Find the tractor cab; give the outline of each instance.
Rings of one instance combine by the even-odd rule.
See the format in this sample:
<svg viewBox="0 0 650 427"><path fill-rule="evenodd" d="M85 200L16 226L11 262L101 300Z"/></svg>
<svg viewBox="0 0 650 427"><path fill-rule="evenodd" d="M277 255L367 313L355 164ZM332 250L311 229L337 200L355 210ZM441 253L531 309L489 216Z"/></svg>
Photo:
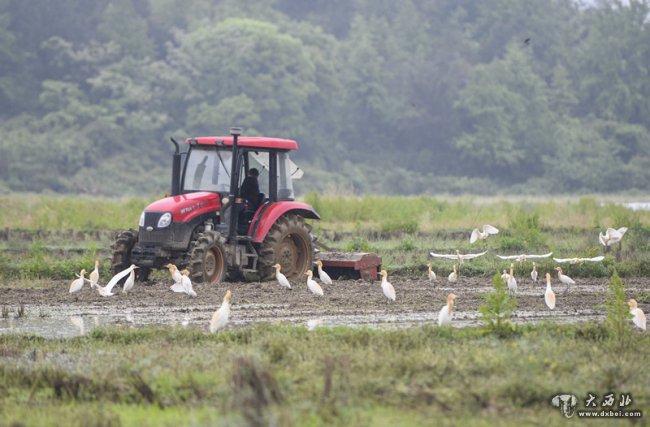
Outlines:
<svg viewBox="0 0 650 427"><path fill-rule="evenodd" d="M261 207L273 202L294 200L293 180L302 178L303 172L290 158L289 151L297 148L295 141L275 138L249 137L238 137L233 148L234 136L227 137L208 137L188 138L186 142L189 148L181 157L182 166L178 169L183 172L173 178L172 188L178 195L199 192L210 192L219 194L222 207L221 216L215 228L223 233L229 233L229 206L235 206L238 213L237 223L235 230L238 236L247 235L255 214ZM259 194L256 200L247 200L241 193L242 185L252 168L259 172L257 179L259 187Z"/></svg>

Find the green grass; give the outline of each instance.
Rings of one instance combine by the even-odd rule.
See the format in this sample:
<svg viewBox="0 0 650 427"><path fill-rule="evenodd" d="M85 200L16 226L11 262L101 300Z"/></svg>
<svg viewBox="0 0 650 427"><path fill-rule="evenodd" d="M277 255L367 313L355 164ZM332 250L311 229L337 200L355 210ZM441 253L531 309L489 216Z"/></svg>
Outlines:
<svg viewBox="0 0 650 427"><path fill-rule="evenodd" d="M542 421L565 425L558 410L550 406L550 397L561 391L583 396L590 392L632 393L635 407L648 413L650 402L646 386L650 381L645 359L638 357L650 347L650 335L636 334L633 344L615 351L608 346L608 329L599 325L525 325L507 338L499 338L478 328L461 329L428 327L391 331L339 328L308 331L304 328L261 324L216 335L172 328L100 329L82 338L50 340L28 336L0 335L0 416L6 425L153 425L269 425L269 419L286 426L349 425L403 426L428 424L476 426L538 424Z"/></svg>

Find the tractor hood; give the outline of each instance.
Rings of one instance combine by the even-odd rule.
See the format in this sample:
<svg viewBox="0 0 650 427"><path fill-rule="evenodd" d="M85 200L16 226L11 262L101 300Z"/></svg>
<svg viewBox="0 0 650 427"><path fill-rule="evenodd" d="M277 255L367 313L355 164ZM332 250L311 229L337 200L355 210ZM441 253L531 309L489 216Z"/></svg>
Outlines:
<svg viewBox="0 0 650 427"><path fill-rule="evenodd" d="M220 210L221 206L219 194L208 192L197 192L169 197L153 202L145 208L145 212L171 212L173 222L186 222L197 216L208 212Z"/></svg>

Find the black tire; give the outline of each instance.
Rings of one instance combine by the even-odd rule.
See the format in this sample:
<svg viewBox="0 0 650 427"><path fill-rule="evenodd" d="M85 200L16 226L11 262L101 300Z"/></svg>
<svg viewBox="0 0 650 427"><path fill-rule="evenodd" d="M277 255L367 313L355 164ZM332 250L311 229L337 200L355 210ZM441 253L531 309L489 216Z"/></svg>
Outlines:
<svg viewBox="0 0 650 427"><path fill-rule="evenodd" d="M216 285L225 279L227 269L226 260L226 254L224 246L224 239L219 232L213 231L198 234L197 238L194 242L190 254L189 268L192 281L199 283L207 283Z"/></svg>
<svg viewBox="0 0 650 427"><path fill-rule="evenodd" d="M299 280L303 278L305 272L311 268L313 256L312 240L310 234L311 228L300 215L286 214L279 218L271 228L260 247L259 268L262 280L271 280L276 272L272 265L280 264L282 273L290 279Z"/></svg>
<svg viewBox="0 0 650 427"><path fill-rule="evenodd" d="M131 252L138 239L137 231L131 229L117 232L114 242L111 246L112 250L112 261L111 268L112 274L116 274L127 268L132 264L131 259ZM140 268L135 270L136 272L136 281L147 281L151 270L148 268ZM122 283L127 279L125 278L119 281Z"/></svg>

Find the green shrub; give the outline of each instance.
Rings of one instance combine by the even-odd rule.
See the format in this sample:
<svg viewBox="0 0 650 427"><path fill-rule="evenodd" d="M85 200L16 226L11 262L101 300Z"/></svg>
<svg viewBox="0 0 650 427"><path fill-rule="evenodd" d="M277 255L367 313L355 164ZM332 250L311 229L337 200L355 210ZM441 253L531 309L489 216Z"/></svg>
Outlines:
<svg viewBox="0 0 650 427"><path fill-rule="evenodd" d="M479 307L480 319L484 325L487 332L495 334L500 337L507 337L512 335L515 330L515 326L510 320L516 307L516 302L505 289L505 284L498 271L493 278L494 291L485 293L485 301Z"/></svg>
<svg viewBox="0 0 650 427"><path fill-rule="evenodd" d="M608 293L606 303L607 318L606 323L610 345L620 348L629 344L631 340L631 332L630 319L632 318L627 303L625 295L625 286L615 270L609 282Z"/></svg>

